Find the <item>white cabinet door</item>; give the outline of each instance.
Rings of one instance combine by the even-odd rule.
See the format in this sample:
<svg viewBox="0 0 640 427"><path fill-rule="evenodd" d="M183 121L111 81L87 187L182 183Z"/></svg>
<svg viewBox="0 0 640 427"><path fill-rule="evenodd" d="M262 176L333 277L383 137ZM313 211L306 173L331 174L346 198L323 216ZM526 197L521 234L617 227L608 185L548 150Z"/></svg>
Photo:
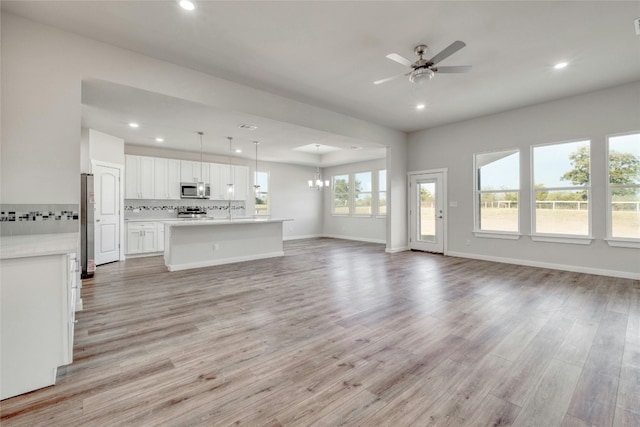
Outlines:
<svg viewBox="0 0 640 427"><path fill-rule="evenodd" d="M246 200L249 193L248 187L249 179L249 168L245 166L233 166L234 176L234 200Z"/></svg>
<svg viewBox="0 0 640 427"><path fill-rule="evenodd" d="M143 232L141 227L134 226L130 224L127 227L127 254L135 254L143 252L142 239L142 234Z"/></svg>
<svg viewBox="0 0 640 427"><path fill-rule="evenodd" d="M167 169L168 159L160 158L154 158L154 191L155 199L168 199L168 190Z"/></svg>
<svg viewBox="0 0 640 427"><path fill-rule="evenodd" d="M154 189L154 158L150 157L145 157L141 156L140 158L139 181L141 197L143 199L151 199L155 198Z"/></svg>
<svg viewBox="0 0 640 427"><path fill-rule="evenodd" d="M142 237L142 245L144 253L155 252L157 251L157 238L158 236L157 231L157 227L156 223L150 223L153 225L148 225L144 227Z"/></svg>
<svg viewBox="0 0 640 427"><path fill-rule="evenodd" d="M125 198L132 199L152 199L155 197L154 190L154 184L155 180L154 173L154 158L150 157L130 155L125 155Z"/></svg>
<svg viewBox="0 0 640 427"><path fill-rule="evenodd" d="M167 199L176 200L180 199L180 161L175 159L167 159L166 179L167 191Z"/></svg>
<svg viewBox="0 0 640 427"><path fill-rule="evenodd" d="M181 167L180 160L160 158L154 158L154 189L155 199L180 199L180 173Z"/></svg>
<svg viewBox="0 0 640 427"><path fill-rule="evenodd" d="M230 184L233 184L233 177L231 173L231 168L229 165L221 164L219 166L219 196L218 200L229 200L233 195L231 189Z"/></svg>
<svg viewBox="0 0 640 427"><path fill-rule="evenodd" d="M180 160L181 167L180 172L181 182L197 182L197 178L194 172L194 168L193 163L195 162L184 160Z"/></svg>
<svg viewBox="0 0 640 427"><path fill-rule="evenodd" d="M138 156L126 155L125 158L125 199L138 199L142 196L139 191L138 181L139 169L139 164L140 164Z"/></svg>

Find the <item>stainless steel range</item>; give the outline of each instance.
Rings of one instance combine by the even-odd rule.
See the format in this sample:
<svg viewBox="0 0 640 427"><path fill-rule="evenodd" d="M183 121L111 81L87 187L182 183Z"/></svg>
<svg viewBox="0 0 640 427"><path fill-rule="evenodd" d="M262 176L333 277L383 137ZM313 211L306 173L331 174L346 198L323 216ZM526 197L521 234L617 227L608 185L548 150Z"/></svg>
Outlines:
<svg viewBox="0 0 640 427"><path fill-rule="evenodd" d="M180 206L182 207L178 207L178 211L177 218L206 218L206 208L201 207Z"/></svg>

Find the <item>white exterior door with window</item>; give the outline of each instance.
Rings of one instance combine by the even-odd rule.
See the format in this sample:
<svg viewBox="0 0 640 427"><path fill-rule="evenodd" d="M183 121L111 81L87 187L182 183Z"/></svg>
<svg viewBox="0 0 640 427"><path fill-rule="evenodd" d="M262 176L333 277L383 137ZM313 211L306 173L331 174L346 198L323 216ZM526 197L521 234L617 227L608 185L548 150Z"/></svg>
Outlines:
<svg viewBox="0 0 640 427"><path fill-rule="evenodd" d="M445 253L446 229L446 170L440 170L409 174L409 216L410 228L409 245L410 249L439 253Z"/></svg>

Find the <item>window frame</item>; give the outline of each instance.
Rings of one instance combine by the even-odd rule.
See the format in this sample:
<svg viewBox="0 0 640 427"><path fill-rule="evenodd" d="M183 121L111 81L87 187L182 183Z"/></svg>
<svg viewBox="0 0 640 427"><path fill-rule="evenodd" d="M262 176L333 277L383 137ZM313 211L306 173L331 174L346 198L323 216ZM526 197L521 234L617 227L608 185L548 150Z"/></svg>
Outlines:
<svg viewBox="0 0 640 427"><path fill-rule="evenodd" d="M474 153L473 158L473 202L474 226L473 233L475 237L515 240L521 237L521 229L520 225L521 211L520 207L522 203L521 196L522 179L521 168L521 148L515 148L503 149ZM518 190L512 189L487 190L483 191L478 188L478 174L477 155L496 153L502 152L507 152L518 153ZM517 193L518 200L517 215L517 231L483 230L480 227L480 196L484 193L505 193L508 192Z"/></svg>
<svg viewBox="0 0 640 427"><path fill-rule="evenodd" d="M371 172L374 174L375 184L375 196L374 200L375 208L373 211L373 215L378 218L387 218L387 213L386 208L388 207L387 200L387 193L388 195L387 186L387 168L383 169L378 169ZM380 212L380 194L384 192L385 194L385 212L383 213ZM380 173L385 170L385 190L380 190Z"/></svg>
<svg viewBox="0 0 640 427"><path fill-rule="evenodd" d="M640 134L640 130L611 134L607 134L605 137L605 150L606 188L606 226L607 228L605 240L609 246L615 247L640 248L640 238L613 237L612 199L612 188L637 188L640 192L640 184L620 185L610 183L610 142L612 138L629 135Z"/></svg>
<svg viewBox="0 0 640 427"><path fill-rule="evenodd" d="M331 215L338 217L371 218L387 218L387 213L380 214L379 209L379 172L385 169L371 169L337 173L331 176ZM366 173L371 174L371 192L365 192L371 195L371 213L355 213L356 206L355 189L355 175ZM336 213L335 198L336 194L335 189L335 185L336 177L341 177L348 176L348 213ZM385 189L385 195L389 192Z"/></svg>
<svg viewBox="0 0 640 427"><path fill-rule="evenodd" d="M592 176L592 139L588 137L531 145L530 148L530 184L531 232L530 237L533 241L559 243L564 243L584 245L588 245L594 240L592 235L593 231L592 222L593 211ZM535 176L535 156L534 152L536 148L555 145L559 145L586 142L589 148L589 185L583 186L543 187L543 190L550 191L568 191L587 190L587 235L581 235L562 233L538 233L536 227L536 195L538 190L535 187L536 183Z"/></svg>

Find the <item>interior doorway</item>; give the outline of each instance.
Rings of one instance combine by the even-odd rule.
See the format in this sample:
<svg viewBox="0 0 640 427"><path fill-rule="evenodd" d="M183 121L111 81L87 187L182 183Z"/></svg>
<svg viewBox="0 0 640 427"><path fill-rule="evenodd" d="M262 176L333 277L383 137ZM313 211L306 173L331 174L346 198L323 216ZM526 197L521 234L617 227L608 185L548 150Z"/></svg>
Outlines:
<svg viewBox="0 0 640 427"><path fill-rule="evenodd" d="M102 164L94 164L92 168L94 176L95 210L95 225L94 229L95 233L95 260L97 265L118 261L120 257L120 182L121 168Z"/></svg>

